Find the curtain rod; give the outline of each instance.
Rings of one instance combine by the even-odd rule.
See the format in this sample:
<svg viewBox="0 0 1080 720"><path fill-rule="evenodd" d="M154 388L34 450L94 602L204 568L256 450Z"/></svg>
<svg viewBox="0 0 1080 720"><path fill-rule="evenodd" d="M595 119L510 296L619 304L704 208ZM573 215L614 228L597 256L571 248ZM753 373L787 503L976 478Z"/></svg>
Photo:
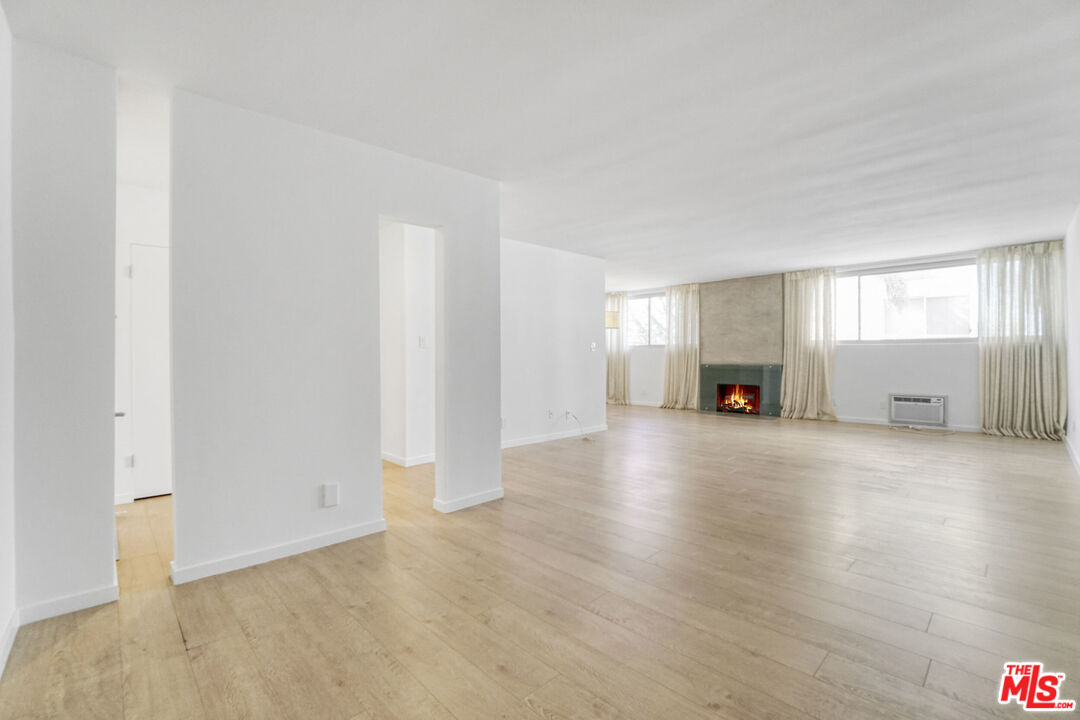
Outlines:
<svg viewBox="0 0 1080 720"><path fill-rule="evenodd" d="M899 272L908 269L923 269L937 267L943 267L974 262L977 257L978 249L966 252L883 261L843 266L836 266L835 271L838 276L844 275L865 274L875 271Z"/></svg>
<svg viewBox="0 0 1080 720"><path fill-rule="evenodd" d="M995 248L1016 246L1057 241L1060 237L1048 240L1037 240L1018 243L1013 242L976 248L968 251L876 262L839 266L835 268L836 275L848 275L878 270L901 271L906 268L922 268L943 267L977 260L978 252Z"/></svg>

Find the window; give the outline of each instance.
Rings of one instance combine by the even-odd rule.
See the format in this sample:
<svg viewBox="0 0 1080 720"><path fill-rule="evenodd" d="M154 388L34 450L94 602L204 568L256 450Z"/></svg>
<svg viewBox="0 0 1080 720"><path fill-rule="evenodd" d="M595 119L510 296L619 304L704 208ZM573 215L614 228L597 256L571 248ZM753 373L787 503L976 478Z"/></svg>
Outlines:
<svg viewBox="0 0 1080 720"><path fill-rule="evenodd" d="M843 341L915 340L957 338L973 338L977 336L978 290L976 266L972 263L898 271L847 275L837 278L837 339Z"/></svg>
<svg viewBox="0 0 1080 720"><path fill-rule="evenodd" d="M667 299L665 294L655 294L629 298L628 343L632 346L658 345L663 346L667 344L667 330L668 316Z"/></svg>

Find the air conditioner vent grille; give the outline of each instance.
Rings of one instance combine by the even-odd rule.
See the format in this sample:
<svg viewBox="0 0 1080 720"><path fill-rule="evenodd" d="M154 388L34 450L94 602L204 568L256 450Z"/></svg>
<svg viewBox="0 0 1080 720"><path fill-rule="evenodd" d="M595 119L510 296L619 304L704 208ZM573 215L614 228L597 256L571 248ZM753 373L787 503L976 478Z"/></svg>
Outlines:
<svg viewBox="0 0 1080 720"><path fill-rule="evenodd" d="M915 425L946 426L946 396L903 395L893 394L890 396L889 419L891 423Z"/></svg>

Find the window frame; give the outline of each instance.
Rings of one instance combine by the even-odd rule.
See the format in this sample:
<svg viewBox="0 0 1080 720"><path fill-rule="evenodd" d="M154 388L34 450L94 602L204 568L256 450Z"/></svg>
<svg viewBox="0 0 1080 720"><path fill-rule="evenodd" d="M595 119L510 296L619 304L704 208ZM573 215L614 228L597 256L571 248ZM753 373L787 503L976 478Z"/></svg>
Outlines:
<svg viewBox="0 0 1080 720"><path fill-rule="evenodd" d="M855 276L860 278L857 287L856 305L858 309L857 328L860 337L856 339L836 339L836 345L861 345L868 346L883 345L976 344L979 340L977 322L974 336L950 336L915 338L862 339L862 291L861 276L878 275L965 266L977 266L977 258L973 253L920 261L918 260L900 263L854 266L838 269L835 275L837 279Z"/></svg>
<svg viewBox="0 0 1080 720"><path fill-rule="evenodd" d="M635 344L629 343L629 348L648 347L666 347L667 343L654 343L652 335L652 300L658 298L667 298L667 293L663 290L656 290L632 293L628 295L628 312L629 310L629 303L635 300L647 300L647 324L646 333L648 341L646 344ZM665 332L668 330L667 325L669 322L669 313L665 313Z"/></svg>

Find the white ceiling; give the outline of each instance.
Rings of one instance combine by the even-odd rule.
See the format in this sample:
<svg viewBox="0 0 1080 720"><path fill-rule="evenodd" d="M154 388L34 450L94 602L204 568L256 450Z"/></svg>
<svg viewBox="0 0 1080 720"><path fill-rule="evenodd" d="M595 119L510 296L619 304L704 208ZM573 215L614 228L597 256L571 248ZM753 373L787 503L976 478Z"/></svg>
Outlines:
<svg viewBox="0 0 1080 720"><path fill-rule="evenodd" d="M996 244L1060 237L1080 197L1080 2L1073 0L436 0L2 0L15 35L68 49L153 83L176 86L503 181L503 235L608 258L608 287L629 289L790 269L930 255Z"/></svg>

